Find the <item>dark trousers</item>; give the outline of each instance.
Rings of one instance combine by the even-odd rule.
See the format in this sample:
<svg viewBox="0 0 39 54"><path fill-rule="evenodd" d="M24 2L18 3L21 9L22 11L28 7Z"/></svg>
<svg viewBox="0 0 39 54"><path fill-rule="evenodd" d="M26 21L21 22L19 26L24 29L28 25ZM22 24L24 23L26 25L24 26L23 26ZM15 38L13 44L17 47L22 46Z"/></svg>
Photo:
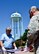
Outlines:
<svg viewBox="0 0 39 54"><path fill-rule="evenodd" d="M35 35L37 35L37 37L35 41L34 42L35 54L36 54L36 52L39 46L39 31L37 31Z"/></svg>

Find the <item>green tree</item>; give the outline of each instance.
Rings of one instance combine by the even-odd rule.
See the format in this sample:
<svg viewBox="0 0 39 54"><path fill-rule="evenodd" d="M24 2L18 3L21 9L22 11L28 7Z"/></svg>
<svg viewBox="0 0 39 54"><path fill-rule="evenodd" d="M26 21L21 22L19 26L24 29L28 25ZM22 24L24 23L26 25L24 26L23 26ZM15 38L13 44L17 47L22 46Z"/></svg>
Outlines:
<svg viewBox="0 0 39 54"><path fill-rule="evenodd" d="M28 29L25 29L25 31L23 35L24 36L19 37L21 38L15 41L17 42L15 42L17 47L24 46L26 42L27 38Z"/></svg>
<svg viewBox="0 0 39 54"><path fill-rule="evenodd" d="M27 39L27 37L28 29L25 29L25 31L23 35L24 36L19 37L24 41L28 40Z"/></svg>

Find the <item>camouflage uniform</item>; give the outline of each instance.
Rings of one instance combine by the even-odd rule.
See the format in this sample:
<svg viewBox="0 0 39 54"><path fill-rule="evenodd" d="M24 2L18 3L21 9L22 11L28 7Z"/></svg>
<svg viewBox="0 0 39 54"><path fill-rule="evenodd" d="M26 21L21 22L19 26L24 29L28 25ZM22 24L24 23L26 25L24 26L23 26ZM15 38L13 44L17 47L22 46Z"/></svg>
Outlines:
<svg viewBox="0 0 39 54"><path fill-rule="evenodd" d="M27 37L30 35L28 34L33 34L37 31L39 30L39 15L36 15L32 17L28 26L28 30L29 29Z"/></svg>

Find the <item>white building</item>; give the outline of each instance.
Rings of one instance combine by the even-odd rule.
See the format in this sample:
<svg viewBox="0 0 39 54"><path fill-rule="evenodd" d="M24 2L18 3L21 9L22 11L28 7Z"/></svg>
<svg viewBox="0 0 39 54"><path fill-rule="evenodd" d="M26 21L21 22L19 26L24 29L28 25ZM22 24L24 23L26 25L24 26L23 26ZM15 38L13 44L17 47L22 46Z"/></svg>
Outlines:
<svg viewBox="0 0 39 54"><path fill-rule="evenodd" d="M22 18L21 14L20 14L16 12L17 13L12 13L11 16L11 22L12 26L11 24L12 30L12 36L13 34L15 39L19 39L20 37L23 33L23 25Z"/></svg>

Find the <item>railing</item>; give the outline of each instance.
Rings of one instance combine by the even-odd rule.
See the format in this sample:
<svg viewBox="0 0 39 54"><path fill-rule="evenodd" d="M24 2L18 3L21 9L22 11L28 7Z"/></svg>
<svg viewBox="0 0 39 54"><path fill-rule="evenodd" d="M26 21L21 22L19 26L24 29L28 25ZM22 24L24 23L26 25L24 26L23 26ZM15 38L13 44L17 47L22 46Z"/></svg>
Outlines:
<svg viewBox="0 0 39 54"><path fill-rule="evenodd" d="M4 51L1 49L0 50L0 54L15 54L16 51L19 51L17 50L12 49Z"/></svg>

